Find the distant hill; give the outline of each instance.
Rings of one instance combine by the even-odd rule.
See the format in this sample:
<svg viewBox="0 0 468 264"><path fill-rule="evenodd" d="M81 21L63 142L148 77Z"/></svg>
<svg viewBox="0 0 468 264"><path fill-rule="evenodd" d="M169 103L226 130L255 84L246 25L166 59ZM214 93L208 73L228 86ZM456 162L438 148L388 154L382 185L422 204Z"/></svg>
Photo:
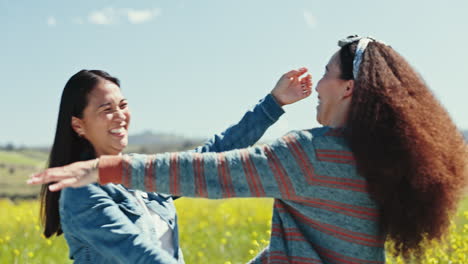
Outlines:
<svg viewBox="0 0 468 264"><path fill-rule="evenodd" d="M184 137L184 136L167 133L158 133L147 131L142 133L130 135L129 138L129 145L125 151L127 153L159 153L164 152L175 151L188 150L200 145L205 141L202 139L197 139Z"/></svg>

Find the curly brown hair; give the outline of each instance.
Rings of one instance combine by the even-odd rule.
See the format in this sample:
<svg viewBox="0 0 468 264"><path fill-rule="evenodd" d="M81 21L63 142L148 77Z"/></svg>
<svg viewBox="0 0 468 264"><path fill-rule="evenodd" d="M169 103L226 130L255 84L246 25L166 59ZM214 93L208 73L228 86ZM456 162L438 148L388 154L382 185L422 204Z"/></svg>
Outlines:
<svg viewBox="0 0 468 264"><path fill-rule="evenodd" d="M380 215L379 223L381 232L393 243L394 253L407 259L411 257L421 257L424 241L441 239L448 229L451 214L455 209L464 189L467 172L467 150L464 139L447 112L440 104L424 82L407 61L389 46L376 42L371 42L365 51L354 90L346 126L346 138L355 156L359 173L367 179L369 192L379 205ZM353 60L357 41L345 46L339 51L340 55L341 79L352 80Z"/></svg>

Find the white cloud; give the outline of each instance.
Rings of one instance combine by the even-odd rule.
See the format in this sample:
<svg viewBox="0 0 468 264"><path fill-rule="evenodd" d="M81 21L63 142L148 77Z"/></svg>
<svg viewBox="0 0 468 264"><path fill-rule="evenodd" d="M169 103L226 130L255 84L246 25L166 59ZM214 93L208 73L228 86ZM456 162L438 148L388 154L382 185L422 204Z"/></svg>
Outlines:
<svg viewBox="0 0 468 264"><path fill-rule="evenodd" d="M313 28L315 28L317 24L317 22L316 18L310 11L306 10L304 10L303 13L304 18L306 23L308 27Z"/></svg>
<svg viewBox="0 0 468 264"><path fill-rule="evenodd" d="M112 8L105 8L105 9L98 11L92 11L88 16L88 21L93 24L104 25L116 24L118 18L116 10Z"/></svg>
<svg viewBox="0 0 468 264"><path fill-rule="evenodd" d="M149 9L139 10L129 9L125 10L129 22L133 24L138 24L147 22L160 15L161 14L161 10L157 8L153 9Z"/></svg>
<svg viewBox="0 0 468 264"><path fill-rule="evenodd" d="M108 7L101 10L97 10L93 11L88 15L88 19L89 23L93 24L104 25L110 25L119 23L122 19L127 21L133 24L139 24L151 21L153 19L161 14L161 10L157 8L151 9L141 9L119 8L116 9Z"/></svg>
<svg viewBox="0 0 468 264"><path fill-rule="evenodd" d="M49 16L47 19L47 25L52 27L53 26L57 25L56 24L56 20L53 16Z"/></svg>

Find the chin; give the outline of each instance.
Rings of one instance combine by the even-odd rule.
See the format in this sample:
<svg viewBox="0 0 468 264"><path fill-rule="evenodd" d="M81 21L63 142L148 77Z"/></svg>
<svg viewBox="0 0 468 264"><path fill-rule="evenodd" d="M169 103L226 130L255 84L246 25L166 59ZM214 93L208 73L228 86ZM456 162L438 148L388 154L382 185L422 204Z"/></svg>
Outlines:
<svg viewBox="0 0 468 264"><path fill-rule="evenodd" d="M319 115L317 113L316 120L319 124L324 125Z"/></svg>
<svg viewBox="0 0 468 264"><path fill-rule="evenodd" d="M111 154L107 154L110 155L117 155L121 154L121 153L127 146L127 144L119 144L118 146L114 146L112 147L113 149Z"/></svg>
<svg viewBox="0 0 468 264"><path fill-rule="evenodd" d="M126 148L128 145L128 138L126 137L119 142L120 144L120 146L119 146L122 150Z"/></svg>

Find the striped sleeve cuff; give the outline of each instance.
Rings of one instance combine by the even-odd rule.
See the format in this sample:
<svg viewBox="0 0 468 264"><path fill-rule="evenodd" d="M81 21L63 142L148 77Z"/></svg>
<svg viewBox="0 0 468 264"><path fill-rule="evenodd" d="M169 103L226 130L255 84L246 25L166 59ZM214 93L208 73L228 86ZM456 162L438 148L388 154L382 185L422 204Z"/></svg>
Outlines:
<svg viewBox="0 0 468 264"><path fill-rule="evenodd" d="M109 183L122 183L123 165L123 156L101 156L99 159L98 169L99 173L99 184L103 185Z"/></svg>

